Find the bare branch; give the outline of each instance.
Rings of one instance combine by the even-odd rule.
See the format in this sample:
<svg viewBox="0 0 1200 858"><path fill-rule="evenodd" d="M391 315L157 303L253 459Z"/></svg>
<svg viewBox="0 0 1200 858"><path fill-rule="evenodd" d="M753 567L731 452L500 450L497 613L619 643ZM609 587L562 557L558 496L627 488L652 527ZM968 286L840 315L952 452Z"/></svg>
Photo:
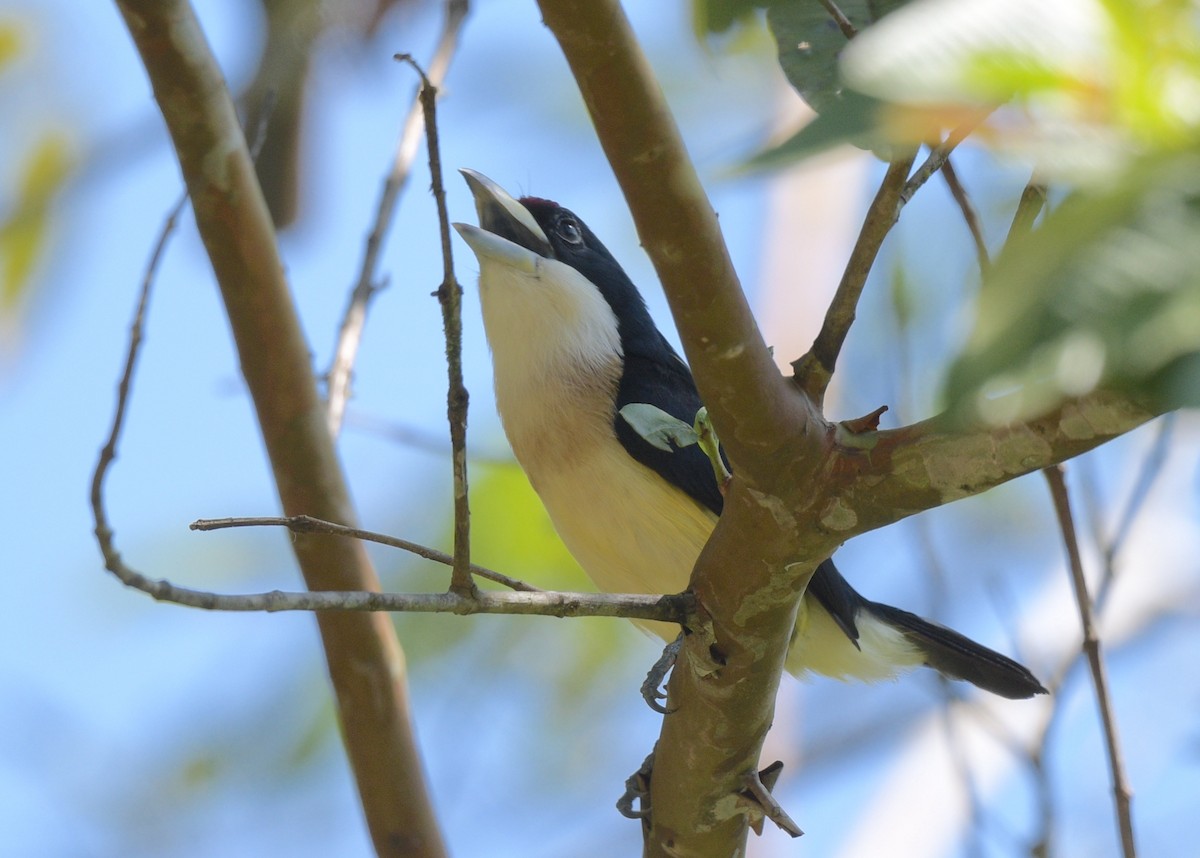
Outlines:
<svg viewBox="0 0 1200 858"><path fill-rule="evenodd" d="M932 148L926 159L905 183L900 193L900 207L906 204L919 189L937 172L941 169L952 153L975 129L985 116L966 122L951 130L942 143Z"/></svg>
<svg viewBox="0 0 1200 858"><path fill-rule="evenodd" d="M857 30L853 24L837 5L831 0L820 0L821 5L823 6L848 40L857 35Z"/></svg>
<svg viewBox="0 0 1200 858"><path fill-rule="evenodd" d="M273 591L251 594L223 594L180 587L164 580L149 579L119 561L114 571L123 582L161 601L199 609L236 612L276 612L299 611L332 613L373 612L533 615L561 618L576 617L610 617L684 624L695 608L691 594L665 595L579 593L535 590L507 592L478 590L471 597L451 593L389 593L366 591Z"/></svg>
<svg viewBox="0 0 1200 858"><path fill-rule="evenodd" d="M1132 791L1126 776L1116 721L1109 689L1106 669L1101 650L1101 643L1094 626L1091 602L1084 573L1062 465L1043 470L1049 485L1068 557L1072 580L1083 633L1083 649L1087 656L1104 730L1113 786L1115 809L1124 858L1136 858L1136 845L1133 829L1131 806Z"/></svg>
<svg viewBox="0 0 1200 858"><path fill-rule="evenodd" d="M335 437L339 434L349 396L353 369L364 328L369 304L381 287L377 273L380 255L400 196L406 185L416 158L425 120L420 98L421 86L413 98L401 132L390 169L382 187L373 225L367 239L359 274L341 323L332 361L326 376L328 422L331 434ZM456 52L460 33L469 9L468 0L447 0L443 26L427 72L429 84L435 89L441 86Z"/></svg>
<svg viewBox="0 0 1200 858"><path fill-rule="evenodd" d="M198 531L210 531L230 528L272 526L285 527L296 533L321 533L344 536L400 549L441 564L452 567L455 561L451 555L404 539L358 528L349 527L303 515L287 517L247 517L197 520L190 525L190 529ZM540 589L522 581L475 564L469 564L470 573L518 591L539 592Z"/></svg>
<svg viewBox="0 0 1200 858"><path fill-rule="evenodd" d="M957 204L970 233L976 252L977 262L981 272L986 272L990 266L990 259L978 214L970 199L953 166L953 162L948 157L944 163L941 171L953 198Z"/></svg>
<svg viewBox="0 0 1200 858"><path fill-rule="evenodd" d="M253 400L284 512L354 524L355 515L311 371L310 355L283 272L273 229L229 92L193 10L185 0L115 0L145 66L175 148L192 203L197 227L209 256L223 298L247 387ZM430 802L410 723L404 661L391 621L385 615L320 612L316 616L336 696L344 741L377 853L442 858L446 853ZM309 590L376 590L380 587L362 542L356 540L299 534L291 543Z"/></svg>
<svg viewBox="0 0 1200 858"><path fill-rule="evenodd" d="M474 592L475 586L470 573L469 504L467 470L466 431L469 397L463 381L461 288L454 273L449 223L441 165L436 116L436 90L418 64L408 55L396 55L395 59L406 62L415 69L422 79L420 101L424 112L433 195L436 201L443 263L443 279L436 293L442 311L448 376L447 408L452 450L454 511L454 561L450 585L450 591L466 596Z"/></svg>
<svg viewBox="0 0 1200 858"><path fill-rule="evenodd" d="M1029 758L1038 791L1039 835L1030 852L1036 858L1043 858L1050 854L1050 844L1054 835L1055 814L1054 794L1050 784L1049 773L1044 763L1057 727L1066 711L1066 697L1059 693L1072 673L1087 659L1087 654L1081 647L1058 665L1046 683L1053 705L1048 711L1033 743ZM1129 524L1142 508L1147 493L1159 474L1171 439L1175 414L1168 414L1162 418L1154 441L1143 459L1136 482L1118 519L1118 524L1112 536L1105 540L1100 526L1096 524L1093 529L1104 564L1092 612L1098 614L1102 611L1117 575L1116 556L1125 537ZM1035 185L1030 184L1022 198L1022 203L1031 196L1041 198L1043 194L1029 192ZM1022 218L1021 212L1029 204L1018 207L1018 221ZM1083 496L1086 504L1090 493L1084 491Z"/></svg>
<svg viewBox="0 0 1200 858"><path fill-rule="evenodd" d="M827 311L820 331L809 351L792 363L795 383L818 405L822 402L848 331L855 319L857 305L869 274L884 240L897 220L902 203L900 193L916 154L896 160L890 164L878 191L868 210L857 240L838 287Z"/></svg>
<svg viewBox="0 0 1200 858"><path fill-rule="evenodd" d="M145 271L130 331L125 364L118 385L115 412L108 437L100 452L91 483L90 500L95 525L94 530L106 567L126 583L130 583L122 571L126 568L116 547L113 532L108 520L104 497L104 486L110 466L116 458L118 442L123 430L125 417L144 332L146 315L153 284L170 237L176 229L179 217L187 200L186 191L172 208L161 229Z"/></svg>
<svg viewBox="0 0 1200 858"><path fill-rule="evenodd" d="M1123 548L1134 521L1142 509L1152 487L1162 472L1170 446L1175 437L1176 413L1171 413L1163 416L1159 423L1155 438L1144 458L1135 483L1126 502L1119 515L1112 535L1103 549L1106 569L1096 596L1096 605L1101 608L1105 603L1115 577L1114 562L1116 554Z"/></svg>

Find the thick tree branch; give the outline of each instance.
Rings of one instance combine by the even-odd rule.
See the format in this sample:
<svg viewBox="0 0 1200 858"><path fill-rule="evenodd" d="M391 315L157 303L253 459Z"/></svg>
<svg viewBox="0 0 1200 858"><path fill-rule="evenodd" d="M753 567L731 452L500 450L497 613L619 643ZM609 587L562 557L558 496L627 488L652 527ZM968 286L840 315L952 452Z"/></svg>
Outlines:
<svg viewBox="0 0 1200 858"><path fill-rule="evenodd" d="M355 517L314 382L307 343L301 331L277 251L273 229L225 82L190 6L183 0L116 0L141 55L175 147L194 208L196 222L221 289L247 386L253 399L284 511L353 524ZM421 764L410 728L404 662L392 625L385 614L320 613L318 621L337 698L345 742L376 849L381 856L443 856L445 852L424 784ZM378 582L362 544L345 538L297 535L292 546L311 590L378 590Z"/></svg>
<svg viewBox="0 0 1200 858"><path fill-rule="evenodd" d="M658 274L704 402L723 440L727 452L742 477L757 481L754 462L743 453L754 452L759 462L780 443L780 425L804 425L806 404L785 384L766 347L735 273L714 210L703 190L661 90L618 2L611 0L539 0L544 20L556 37L571 68L606 155L626 199L642 243Z"/></svg>
<svg viewBox="0 0 1200 858"><path fill-rule="evenodd" d="M828 470L828 494L822 493L820 523L845 539L894 522L921 511L986 491L1007 481L1077 456L1132 430L1156 416L1119 395L1100 391L1084 398L1069 400L1053 411L1034 420L998 427L959 424L945 414L902 428L854 437L854 447L837 445L837 457Z"/></svg>
<svg viewBox="0 0 1200 858"><path fill-rule="evenodd" d="M538 0L545 21L559 41L632 214L640 238L660 278L704 403L734 467L723 516L692 574L692 583L702 618L710 620L713 632L687 635L669 685L670 700L651 781L653 811L646 846L649 855L729 855L743 849L752 812L739 797L748 776L758 771L758 756L773 715L775 695L798 602L815 564L833 549L824 535L798 533L791 509L776 492L811 482L824 454L825 423L808 398L779 373L763 341L735 274L714 211L703 191L660 88L617 0Z"/></svg>

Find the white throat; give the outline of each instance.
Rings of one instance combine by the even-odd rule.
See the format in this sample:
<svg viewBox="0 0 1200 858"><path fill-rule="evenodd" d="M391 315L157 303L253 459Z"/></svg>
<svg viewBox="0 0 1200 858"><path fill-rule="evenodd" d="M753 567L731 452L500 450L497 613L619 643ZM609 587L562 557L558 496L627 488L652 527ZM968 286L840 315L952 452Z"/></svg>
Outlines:
<svg viewBox="0 0 1200 858"><path fill-rule="evenodd" d="M539 472L564 459L572 459L603 432L611 438L612 412L622 355L617 320L606 300L582 274L559 261L539 258L530 272L491 262L481 258L480 293L486 334L492 350L497 406L513 451L536 487Z"/></svg>

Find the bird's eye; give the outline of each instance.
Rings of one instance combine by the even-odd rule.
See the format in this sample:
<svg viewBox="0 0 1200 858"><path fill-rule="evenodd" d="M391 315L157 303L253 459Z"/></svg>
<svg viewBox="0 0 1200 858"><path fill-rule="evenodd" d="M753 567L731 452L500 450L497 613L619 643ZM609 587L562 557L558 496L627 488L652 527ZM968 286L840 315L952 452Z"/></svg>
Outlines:
<svg viewBox="0 0 1200 858"><path fill-rule="evenodd" d="M573 245L579 245L583 243L583 237L578 223L572 218L565 218L557 224L557 234L567 243Z"/></svg>

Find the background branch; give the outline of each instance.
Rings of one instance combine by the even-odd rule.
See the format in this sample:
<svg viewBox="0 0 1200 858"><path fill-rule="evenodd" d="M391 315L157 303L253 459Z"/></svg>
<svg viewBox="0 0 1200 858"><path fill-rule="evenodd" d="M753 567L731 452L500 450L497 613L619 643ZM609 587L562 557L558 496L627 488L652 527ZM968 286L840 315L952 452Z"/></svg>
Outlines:
<svg viewBox="0 0 1200 858"><path fill-rule="evenodd" d="M990 265L990 259L979 216L953 165L953 161L947 157L942 167L941 173L961 213L971 236L975 249L977 260L981 273L985 273Z"/></svg>
<svg viewBox="0 0 1200 858"><path fill-rule="evenodd" d="M427 82L436 90L443 82L457 50L460 32L469 10L468 0L446 0L443 26L424 81L414 95L399 138L391 166L382 187L372 228L367 238L360 270L341 323L332 361L326 375L326 403L330 432L335 437L339 434L350 393L352 373L364 329L370 301L381 288L377 271L380 257L400 197L408 181L425 125L425 114L419 94Z"/></svg>
<svg viewBox="0 0 1200 858"><path fill-rule="evenodd" d="M1079 612L1083 636L1082 648L1086 654L1103 727L1114 795L1114 805L1124 858L1136 858L1136 845L1133 829L1131 806L1132 791L1125 772L1119 737L1100 640L1094 625L1091 599L1084 574L1063 468L1057 465L1043 471L1049 485L1068 557L1074 594Z"/></svg>
<svg viewBox="0 0 1200 858"><path fill-rule="evenodd" d="M184 0L116 0L143 61L175 147L192 202L198 228L220 286L245 380L252 397L284 511L352 524L355 517L311 371L309 355L278 256L273 229L227 87L193 11ZM443 856L446 852L431 808L410 723L404 661L389 617L379 613L324 613L317 615L348 754L376 850L380 855ZM378 590L378 582L362 544L356 540L300 534L291 543L310 590Z"/></svg>
<svg viewBox="0 0 1200 858"><path fill-rule="evenodd" d="M278 526L285 527L295 533L320 533L344 536L400 549L443 565L453 567L455 562L454 557L443 552L401 538L353 527L348 527L305 515L287 517L246 517L197 520L190 525L190 529L200 531L245 527ZM470 573L518 591L538 592L539 589L520 580L472 563L468 566Z"/></svg>
<svg viewBox="0 0 1200 858"><path fill-rule="evenodd" d="M828 308L820 331L809 351L792 363L795 383L819 406L832 377L838 356L856 315L856 308L867 279L884 240L897 220L904 201L901 192L915 157L915 152L891 163L871 204L840 282Z"/></svg>

